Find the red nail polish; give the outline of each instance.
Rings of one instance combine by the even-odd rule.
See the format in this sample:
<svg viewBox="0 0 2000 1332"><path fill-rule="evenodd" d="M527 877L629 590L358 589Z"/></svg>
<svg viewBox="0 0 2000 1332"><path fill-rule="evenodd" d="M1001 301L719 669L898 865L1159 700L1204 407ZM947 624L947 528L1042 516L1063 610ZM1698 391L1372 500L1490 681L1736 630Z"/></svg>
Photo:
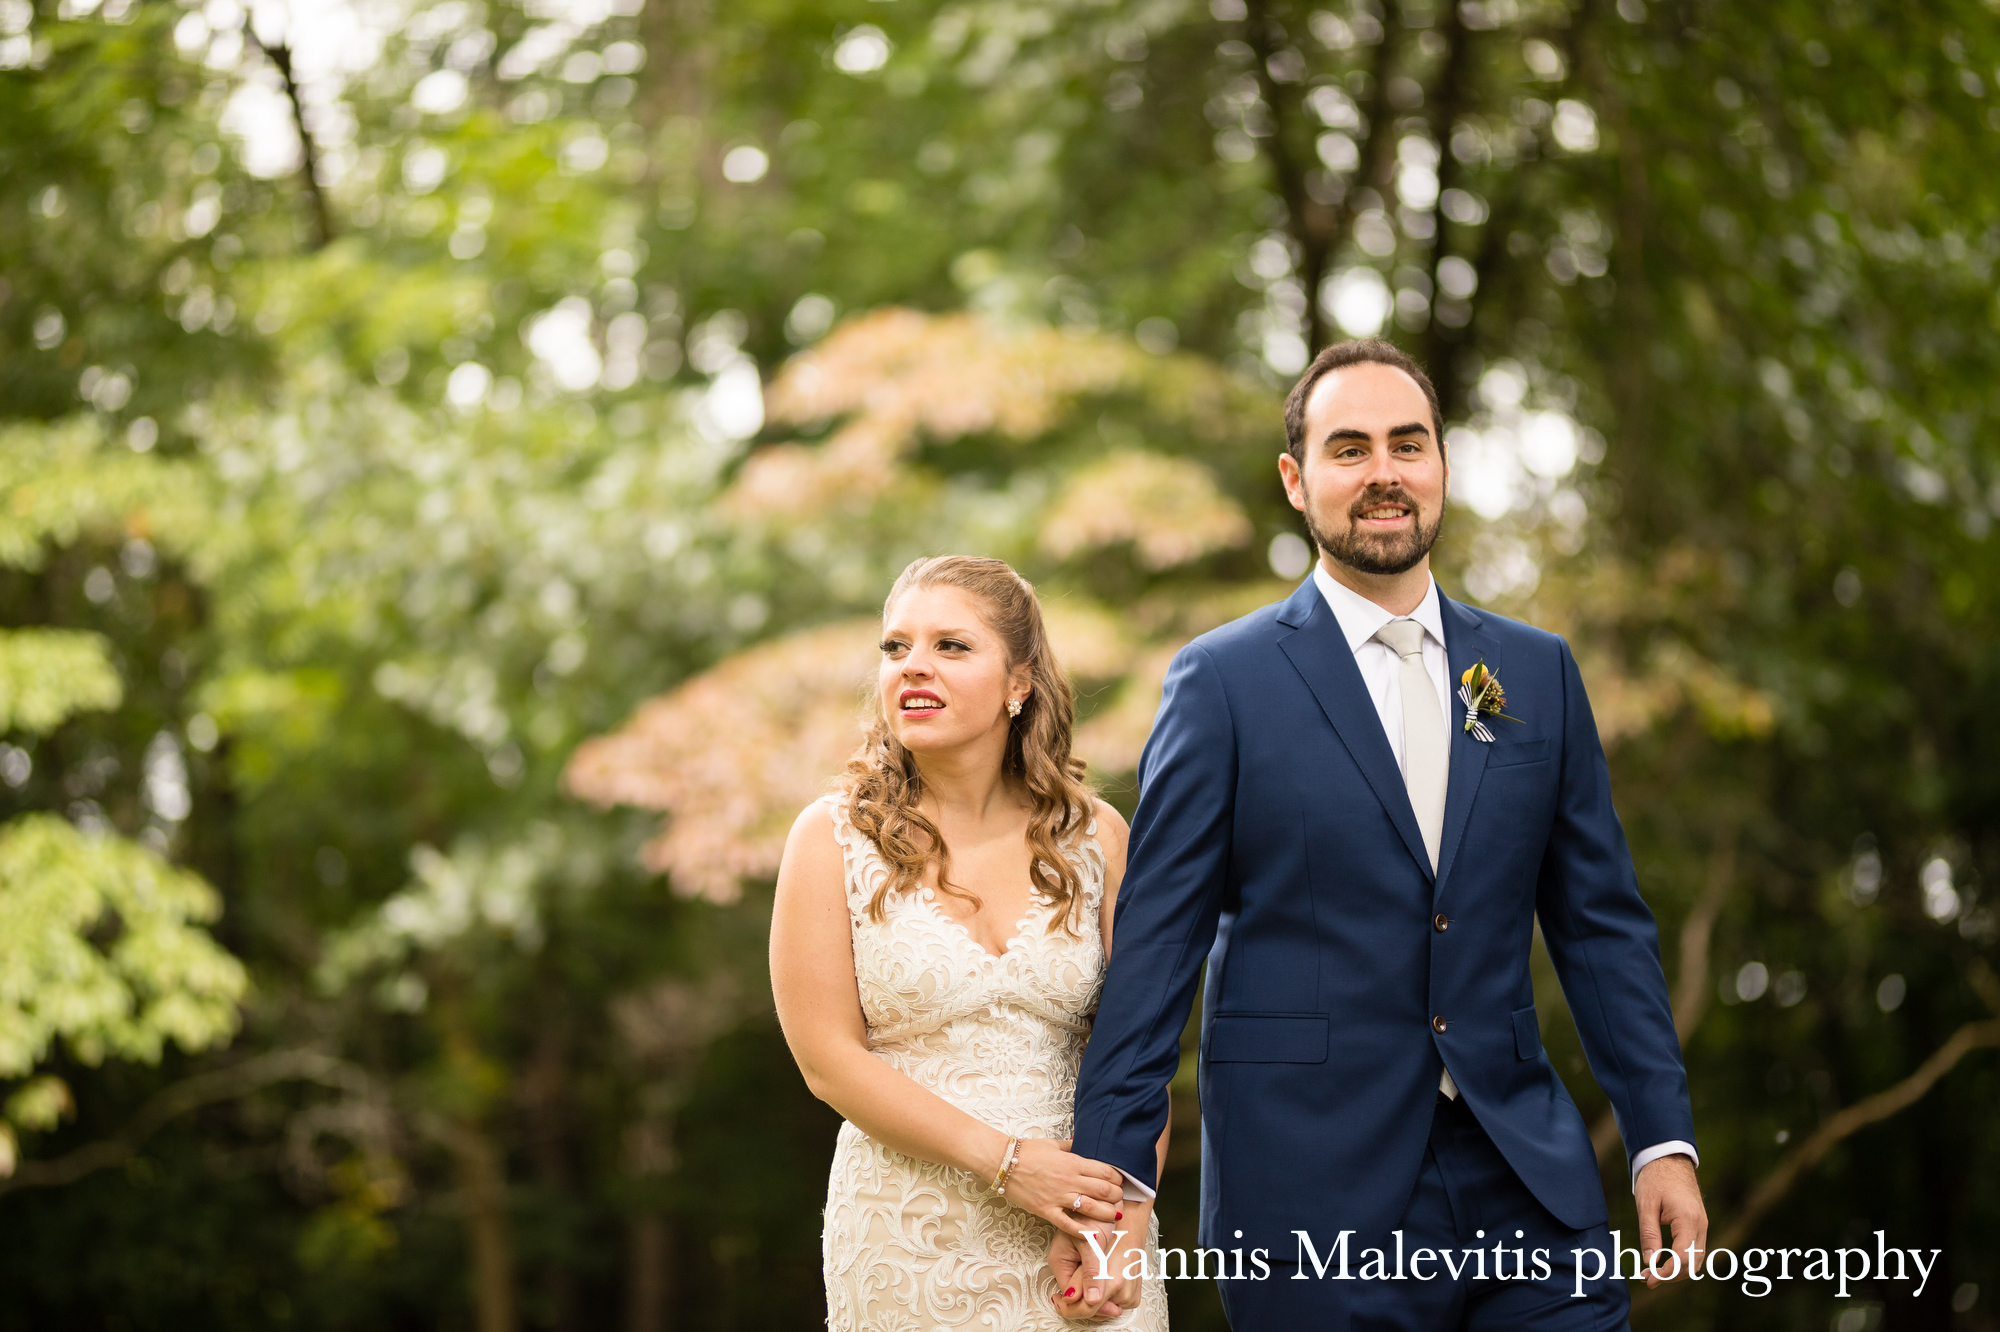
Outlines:
<svg viewBox="0 0 2000 1332"><path fill-rule="evenodd" d="M1123 1212L1116 1212L1114 1219L1117 1220L1122 1220Z"/></svg>
<svg viewBox="0 0 2000 1332"><path fill-rule="evenodd" d="M1072 1287L1064 1290L1064 1298L1066 1299L1074 1297L1076 1288Z"/></svg>

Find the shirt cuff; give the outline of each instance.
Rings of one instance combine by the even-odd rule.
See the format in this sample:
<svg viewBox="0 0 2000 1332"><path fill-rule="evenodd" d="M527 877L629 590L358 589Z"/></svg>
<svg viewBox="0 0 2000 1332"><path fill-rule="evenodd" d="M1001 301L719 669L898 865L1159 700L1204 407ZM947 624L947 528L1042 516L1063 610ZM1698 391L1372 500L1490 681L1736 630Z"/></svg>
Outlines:
<svg viewBox="0 0 2000 1332"><path fill-rule="evenodd" d="M1671 1140L1648 1148L1636 1154L1632 1159L1631 1169L1632 1185L1635 1194L1638 1175L1647 1165L1662 1157L1675 1154L1686 1155L1698 1167L1699 1157L1693 1144L1679 1140Z"/></svg>
<svg viewBox="0 0 2000 1332"><path fill-rule="evenodd" d="M1151 1202L1156 1200L1156 1192L1120 1168L1124 1186L1122 1197L1124 1201L1133 1202L1144 1201Z"/></svg>

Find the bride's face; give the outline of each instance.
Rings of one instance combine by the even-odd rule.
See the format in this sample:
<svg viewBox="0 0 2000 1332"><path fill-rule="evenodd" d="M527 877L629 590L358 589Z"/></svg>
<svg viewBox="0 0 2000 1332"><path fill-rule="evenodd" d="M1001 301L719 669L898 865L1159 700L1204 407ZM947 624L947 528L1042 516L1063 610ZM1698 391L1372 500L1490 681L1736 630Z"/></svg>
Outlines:
<svg viewBox="0 0 2000 1332"><path fill-rule="evenodd" d="M1025 700L1028 690L1026 667L1010 669L1002 637L987 625L981 602L958 588L942 586L908 590L889 607L884 624L877 697L884 716L903 745L915 752L939 752L987 738L1004 739L1010 720L1006 707L1010 699Z"/></svg>

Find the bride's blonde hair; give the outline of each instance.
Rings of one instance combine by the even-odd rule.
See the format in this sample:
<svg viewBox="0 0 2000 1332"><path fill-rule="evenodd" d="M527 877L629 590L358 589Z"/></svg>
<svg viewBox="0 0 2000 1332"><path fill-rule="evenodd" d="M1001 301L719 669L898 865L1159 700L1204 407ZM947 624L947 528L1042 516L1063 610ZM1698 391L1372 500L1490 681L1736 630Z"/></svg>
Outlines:
<svg viewBox="0 0 2000 1332"><path fill-rule="evenodd" d="M986 623L1003 641L1009 670L1026 662L1032 688L1010 730L1002 773L1018 781L1032 802L1027 839L1032 858L1031 874L1038 887L1054 901L1056 916L1071 933L1082 889L1079 875L1060 847L1087 823L1094 796L1086 782L1086 764L1073 755L1074 695L1070 681L1053 653L1034 588L1001 560L980 557L945 556L914 561L901 573L884 602L884 616L905 591L945 586L961 589L982 603ZM847 762L842 782L853 826L874 840L891 873L869 903L870 917L881 921L888 897L921 886L926 869L935 864L938 889L978 904L977 896L949 882L949 852L937 827L920 809L924 785L913 756L895 735L878 705L863 742Z"/></svg>

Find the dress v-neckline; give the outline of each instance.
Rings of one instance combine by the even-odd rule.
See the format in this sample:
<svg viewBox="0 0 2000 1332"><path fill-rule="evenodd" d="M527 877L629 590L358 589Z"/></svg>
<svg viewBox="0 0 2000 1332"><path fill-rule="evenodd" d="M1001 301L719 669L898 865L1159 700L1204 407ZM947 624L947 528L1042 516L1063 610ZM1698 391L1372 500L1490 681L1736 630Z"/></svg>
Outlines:
<svg viewBox="0 0 2000 1332"><path fill-rule="evenodd" d="M1003 962L1015 954L1016 945L1026 942L1026 929L1042 905L1035 892L1031 890L1026 913L1015 922L1012 935L1005 943L1001 951L996 953L987 948L963 922L951 916L938 901L935 890L927 886L920 890L919 897L941 921L958 932L969 945L983 957L995 962Z"/></svg>

